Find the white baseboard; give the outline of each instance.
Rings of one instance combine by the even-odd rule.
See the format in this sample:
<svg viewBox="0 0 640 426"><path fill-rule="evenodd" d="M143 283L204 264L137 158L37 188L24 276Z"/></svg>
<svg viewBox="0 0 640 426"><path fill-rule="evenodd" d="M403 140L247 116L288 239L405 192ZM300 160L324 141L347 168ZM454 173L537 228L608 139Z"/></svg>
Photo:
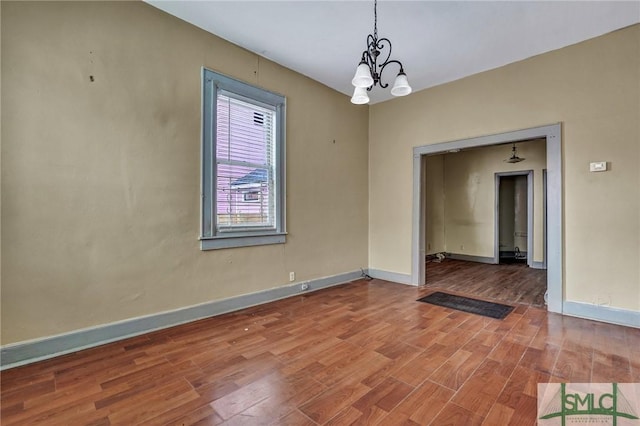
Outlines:
<svg viewBox="0 0 640 426"><path fill-rule="evenodd" d="M531 267L534 269L547 269L544 263L545 262L533 261Z"/></svg>
<svg viewBox="0 0 640 426"><path fill-rule="evenodd" d="M368 269L368 275L374 278L403 284L412 285L416 285L411 282L411 275L375 269Z"/></svg>
<svg viewBox="0 0 640 426"><path fill-rule="evenodd" d="M298 294L306 293L352 281L361 277L362 271L358 270L337 275L311 280L258 292L201 304L98 326L73 331L68 333L11 344L0 347L0 370L11 368L101 345L131 337L166 328L282 299ZM300 287L302 283L306 283L310 286L308 290L302 291Z"/></svg>
<svg viewBox="0 0 640 426"><path fill-rule="evenodd" d="M640 311L635 311L611 307L580 302L564 301L562 314L581 318L594 320L609 323L622 325L636 328L640 328Z"/></svg>
<svg viewBox="0 0 640 426"><path fill-rule="evenodd" d="M490 264L494 264L496 263L493 257L488 257L469 255L453 253L448 253L447 257L456 260L470 261L474 262Z"/></svg>

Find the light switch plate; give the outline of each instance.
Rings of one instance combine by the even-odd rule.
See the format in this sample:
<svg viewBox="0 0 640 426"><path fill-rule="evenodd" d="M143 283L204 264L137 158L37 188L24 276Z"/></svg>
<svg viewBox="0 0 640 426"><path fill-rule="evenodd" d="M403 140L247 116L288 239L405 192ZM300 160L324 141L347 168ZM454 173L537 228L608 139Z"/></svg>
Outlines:
<svg viewBox="0 0 640 426"><path fill-rule="evenodd" d="M590 172L597 172L606 171L607 169L607 163L605 162L591 162L590 165Z"/></svg>

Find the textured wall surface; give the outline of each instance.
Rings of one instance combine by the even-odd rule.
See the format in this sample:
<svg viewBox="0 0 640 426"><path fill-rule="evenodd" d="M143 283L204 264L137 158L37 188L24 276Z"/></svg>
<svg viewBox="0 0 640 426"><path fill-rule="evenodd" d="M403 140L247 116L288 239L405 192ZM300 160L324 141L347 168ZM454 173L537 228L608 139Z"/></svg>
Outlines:
<svg viewBox="0 0 640 426"><path fill-rule="evenodd" d="M567 300L640 311L640 92L640 25L635 25L594 39L394 100L370 107L369 135L369 176L370 204L369 263L371 268L405 274L411 273L412 177L413 147L510 131L561 122L563 135L564 255L564 293ZM603 173L589 173L589 163L593 161L608 161L611 170Z"/></svg>
<svg viewBox="0 0 640 426"><path fill-rule="evenodd" d="M7 344L174 309L285 285L292 270L300 281L339 274L367 266L368 193L367 184L368 107L353 107L349 98L303 76L268 61L141 2L2 2L2 344ZM288 234L287 244L203 252L199 250L200 132L201 70L202 65L287 96L287 204Z"/></svg>
<svg viewBox="0 0 640 426"><path fill-rule="evenodd" d="M494 257L495 222L495 173L533 170L533 190L534 194L533 219L534 231L533 235L534 261L543 262L543 204L542 171L545 167L546 146L543 141L518 143L518 155L527 159L523 162L512 164L503 161L511 155L511 145L486 147L444 155L444 222L446 246L446 252L484 257ZM519 247L526 251L526 245ZM524 232L527 227L525 219Z"/></svg>

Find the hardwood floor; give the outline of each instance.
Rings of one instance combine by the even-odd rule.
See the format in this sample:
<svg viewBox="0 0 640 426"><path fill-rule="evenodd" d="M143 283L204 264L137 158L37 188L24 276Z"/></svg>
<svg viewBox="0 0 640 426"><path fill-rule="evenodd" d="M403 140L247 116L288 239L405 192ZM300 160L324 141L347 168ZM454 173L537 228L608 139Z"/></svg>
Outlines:
<svg viewBox="0 0 640 426"><path fill-rule="evenodd" d="M429 288L418 288L377 280L359 281L168 329L14 369L1 372L1 425L110 425L216 425L317 425L396 425L533 425L536 421L536 382L640 382L640 330L557 315L522 304L503 320L496 320L415 301L433 290Z"/></svg>
<svg viewBox="0 0 640 426"><path fill-rule="evenodd" d="M426 262L426 287L438 288L447 291L451 291L470 296L477 296L482 298L510 303L517 303L540 307L545 307L544 296L547 286L547 275L545 270L530 268L522 264L504 264L496 265L450 259L445 259L441 263L433 262Z"/></svg>

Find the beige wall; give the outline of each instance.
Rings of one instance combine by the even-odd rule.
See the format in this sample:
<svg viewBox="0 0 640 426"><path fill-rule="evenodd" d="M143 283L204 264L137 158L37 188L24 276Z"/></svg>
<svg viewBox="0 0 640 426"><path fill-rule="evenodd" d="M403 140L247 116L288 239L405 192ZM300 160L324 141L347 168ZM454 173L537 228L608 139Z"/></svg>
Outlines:
<svg viewBox="0 0 640 426"><path fill-rule="evenodd" d="M445 208L444 185L444 155L435 155L433 156L423 156L422 160L424 165L425 172L424 176L425 180L423 184L425 188L425 248L426 254L433 254L446 251L445 228Z"/></svg>
<svg viewBox="0 0 640 426"><path fill-rule="evenodd" d="M640 311L640 128L640 24L595 39L387 102L370 107L369 135L369 173L370 203L369 264L371 268L405 274L411 274L412 182L413 147L562 122L563 140L564 264L564 292L567 300L598 304ZM608 161L612 170L602 173L589 173L590 161Z"/></svg>
<svg viewBox="0 0 640 426"><path fill-rule="evenodd" d="M546 146L543 140L518 143L518 155L527 159L523 162L512 164L503 161L511 155L511 145L487 147L443 155L444 180L442 180L444 200L444 217L445 251L452 253L494 258L495 232L495 173L533 170L534 212L533 222L534 228L533 240L534 252L533 261L543 262L543 199L542 172L546 164ZM526 251L526 245L520 249Z"/></svg>
<svg viewBox="0 0 640 426"><path fill-rule="evenodd" d="M368 108L351 106L348 97L213 36L141 2L1 2L2 12L2 269L2 344L12 343L286 285L291 270L299 281L348 272L367 266L368 193L367 172ZM203 65L287 96L287 214L289 235L286 244L205 252L199 251L200 109L200 73Z"/></svg>

